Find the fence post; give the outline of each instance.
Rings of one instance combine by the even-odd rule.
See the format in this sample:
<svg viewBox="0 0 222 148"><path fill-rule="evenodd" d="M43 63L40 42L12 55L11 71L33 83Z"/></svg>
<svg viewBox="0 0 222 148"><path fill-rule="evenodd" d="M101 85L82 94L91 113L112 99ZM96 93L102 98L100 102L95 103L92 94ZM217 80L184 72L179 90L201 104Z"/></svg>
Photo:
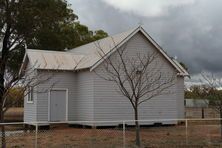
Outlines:
<svg viewBox="0 0 222 148"><path fill-rule="evenodd" d="M125 148L125 137L126 139L125 134L125 129L126 131L125 126L125 121L123 121L123 148Z"/></svg>
<svg viewBox="0 0 222 148"><path fill-rule="evenodd" d="M185 119L185 123L186 131L186 145L188 145L188 121L189 120Z"/></svg>
<svg viewBox="0 0 222 148"><path fill-rule="evenodd" d="M35 148L39 147L38 146L38 123L36 123L35 134Z"/></svg>

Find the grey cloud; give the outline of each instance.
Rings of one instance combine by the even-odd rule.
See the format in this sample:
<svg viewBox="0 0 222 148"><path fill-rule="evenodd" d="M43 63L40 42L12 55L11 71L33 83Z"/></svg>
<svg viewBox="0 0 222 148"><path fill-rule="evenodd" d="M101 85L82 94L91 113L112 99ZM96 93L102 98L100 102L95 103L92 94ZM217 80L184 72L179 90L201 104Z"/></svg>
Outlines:
<svg viewBox="0 0 222 148"><path fill-rule="evenodd" d="M188 67L191 74L197 74L204 70L215 72L222 72L222 57L221 59L222 51L222 20L220 19L222 0L216 0L212 1L206 0L198 0L193 4L169 8L168 15L157 17L147 17L136 15L131 12L124 12L116 9L99 0L91 1L93 0L69 0L69 2L73 4L73 8L79 16L81 23L88 25L92 29L97 29L102 28L110 34L114 34L136 26L142 20L145 29L171 56L177 56L179 61L184 62ZM147 9L149 9L148 5Z"/></svg>
<svg viewBox="0 0 222 148"><path fill-rule="evenodd" d="M129 29L129 28L137 26L139 21L140 21L140 17L137 16L131 13L123 13L120 11L106 4L106 3L99 0L91 1L93 0L69 0L70 4L71 3L74 10L77 14L79 16L79 20L84 24L88 25L91 29L101 29L101 28L108 32L110 35Z"/></svg>

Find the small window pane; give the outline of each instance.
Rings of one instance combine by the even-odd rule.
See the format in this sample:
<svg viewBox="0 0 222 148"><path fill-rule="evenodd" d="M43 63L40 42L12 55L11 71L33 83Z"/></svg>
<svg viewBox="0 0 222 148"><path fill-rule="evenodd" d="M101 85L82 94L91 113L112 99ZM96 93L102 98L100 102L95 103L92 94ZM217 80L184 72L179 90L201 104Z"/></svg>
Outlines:
<svg viewBox="0 0 222 148"><path fill-rule="evenodd" d="M28 94L28 102L33 102L33 87L30 87L28 91L29 91Z"/></svg>

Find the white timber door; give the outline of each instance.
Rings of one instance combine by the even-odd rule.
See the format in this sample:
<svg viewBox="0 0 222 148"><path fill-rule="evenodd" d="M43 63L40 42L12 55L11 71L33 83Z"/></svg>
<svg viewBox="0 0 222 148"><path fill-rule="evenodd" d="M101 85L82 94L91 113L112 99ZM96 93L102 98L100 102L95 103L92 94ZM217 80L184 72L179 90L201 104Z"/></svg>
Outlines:
<svg viewBox="0 0 222 148"><path fill-rule="evenodd" d="M67 93L66 90L51 90L50 93L50 121L66 121L66 109L67 111L66 107L67 95L66 97Z"/></svg>

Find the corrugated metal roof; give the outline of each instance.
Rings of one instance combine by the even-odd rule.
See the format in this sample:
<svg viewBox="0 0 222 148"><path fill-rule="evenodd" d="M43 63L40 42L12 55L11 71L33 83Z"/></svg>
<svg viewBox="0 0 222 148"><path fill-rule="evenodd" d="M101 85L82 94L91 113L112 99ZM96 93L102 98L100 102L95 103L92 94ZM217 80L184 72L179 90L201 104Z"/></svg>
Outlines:
<svg viewBox="0 0 222 148"><path fill-rule="evenodd" d="M133 29L132 29L122 33L109 37L78 47L70 50L66 52L58 51L54 51L38 50L28 49L26 53L32 65L35 65L35 68L39 69L43 69L64 70L78 70L82 69L95 67L97 65L101 62L101 55L107 55L111 54L114 48L118 46L119 46L126 41L131 38L131 36L139 30L144 33L144 35L155 44L156 42L145 33L142 27L138 27ZM165 52L160 48L158 44L156 46L166 59L170 61L175 68L179 71L180 75L187 76L189 75L187 71L175 60L173 60L167 56ZM102 54L101 53L101 48L103 52Z"/></svg>
<svg viewBox="0 0 222 148"><path fill-rule="evenodd" d="M102 53L102 54L106 54L107 53L113 48L126 38L134 31L135 31L135 28L125 32L109 37L99 40L95 42L89 43L85 45L72 49L66 52L58 51L38 50L31 49L27 49L27 55L32 65L35 65L35 68L40 69L51 69L57 70L55 69L62 70L77 70L82 69L89 68L94 65L97 61L101 59L101 54L101 50L97 47L101 47L104 53Z"/></svg>
<svg viewBox="0 0 222 148"><path fill-rule="evenodd" d="M68 53L66 52L53 51L37 50L28 49L26 53L28 57L31 64L37 69L49 69L54 70L58 69L67 70L75 70L78 65L79 62L84 59L84 55Z"/></svg>
<svg viewBox="0 0 222 148"><path fill-rule="evenodd" d="M102 48L105 53L109 52L113 47L117 45L122 41L125 39L132 33L137 29L139 28L137 27L138 28L134 28L125 32L108 37L105 38L100 40L94 41L96 42L89 43L85 45L83 45L79 47L69 50L68 52L76 53L81 54L97 54L99 50L98 47L98 43L101 48Z"/></svg>

